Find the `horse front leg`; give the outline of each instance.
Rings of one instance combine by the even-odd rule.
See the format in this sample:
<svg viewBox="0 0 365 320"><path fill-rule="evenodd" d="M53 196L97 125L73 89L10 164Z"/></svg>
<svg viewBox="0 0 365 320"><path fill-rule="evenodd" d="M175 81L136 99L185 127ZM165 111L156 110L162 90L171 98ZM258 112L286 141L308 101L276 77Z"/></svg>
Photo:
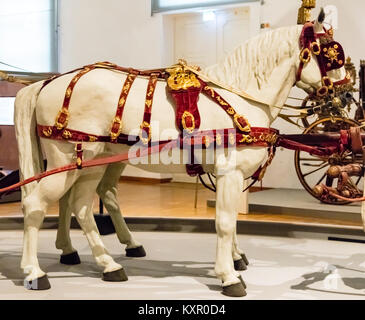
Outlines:
<svg viewBox="0 0 365 320"><path fill-rule="evenodd" d="M121 213L117 195L117 186L121 175L126 165L124 163L109 165L102 179L97 188L97 192L103 202L104 205L111 218L118 238L121 244L126 244L126 256L131 257L142 257L147 256L143 246L133 237Z"/></svg>
<svg viewBox="0 0 365 320"><path fill-rule="evenodd" d="M234 262L234 266L235 270L239 271L243 271L247 270L247 265L248 267L249 262L245 254L239 247L236 230L235 230L233 238L232 249L232 257Z"/></svg>
<svg viewBox="0 0 365 320"><path fill-rule="evenodd" d="M244 283L241 279L239 273L234 269L234 265L232 257L232 249L236 227L237 217L237 207L239 199L243 186L243 176L242 171L234 169L221 175L217 175L216 209L216 229L218 238L217 243L217 247L215 271L218 278L222 280L223 284L223 294L234 297L241 297L246 295Z"/></svg>

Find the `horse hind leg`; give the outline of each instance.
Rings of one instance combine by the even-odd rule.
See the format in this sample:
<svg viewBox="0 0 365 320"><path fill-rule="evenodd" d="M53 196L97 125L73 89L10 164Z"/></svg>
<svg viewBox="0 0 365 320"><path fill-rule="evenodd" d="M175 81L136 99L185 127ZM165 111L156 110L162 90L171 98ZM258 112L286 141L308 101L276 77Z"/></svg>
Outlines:
<svg viewBox="0 0 365 320"><path fill-rule="evenodd" d="M83 231L86 236L95 259L98 265L104 268L103 273L103 280L108 281L126 281L128 278L122 266L114 261L106 249L102 241L93 216L93 197L95 193L97 185L101 177L100 173L93 174L89 173L79 178L73 187L70 198L70 203L73 203L72 208Z"/></svg>
<svg viewBox="0 0 365 320"><path fill-rule="evenodd" d="M56 240L56 248L62 250L62 253L60 259L60 263L67 265L74 265L82 263L76 249L72 245L70 235L70 227L71 223L72 209L70 205L69 200L72 189L70 189L59 201L59 221Z"/></svg>
<svg viewBox="0 0 365 320"><path fill-rule="evenodd" d="M50 289L50 285L46 273L41 270L37 257L38 235L39 230L43 222L45 214L51 202L57 201L70 186L76 177L75 175L69 175L65 172L56 175L48 177L40 181L30 194L24 197L22 204L24 216L24 228L23 251L21 263L21 267L27 275L24 281L25 288L36 290Z"/></svg>
<svg viewBox="0 0 365 320"><path fill-rule="evenodd" d="M101 181L98 186L97 191L98 194L102 200L105 207L110 215L120 243L126 245L126 256L131 257L142 257L147 256L143 246L134 238L127 225L121 213L117 195L117 185L120 177L126 165L122 163L120 164L115 164L109 165Z"/></svg>

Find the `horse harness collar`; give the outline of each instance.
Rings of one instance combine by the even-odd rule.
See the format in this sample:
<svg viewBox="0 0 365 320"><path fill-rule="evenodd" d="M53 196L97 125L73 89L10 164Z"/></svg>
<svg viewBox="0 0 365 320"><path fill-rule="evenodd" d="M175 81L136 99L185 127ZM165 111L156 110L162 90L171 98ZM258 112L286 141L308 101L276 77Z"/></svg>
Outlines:
<svg viewBox="0 0 365 320"><path fill-rule="evenodd" d="M316 93L319 98L327 95L333 93L334 87L348 83L351 81L351 77L349 73L347 73L345 78L333 83L327 74L329 71L341 68L345 65L345 55L341 44L333 40L333 29L326 30L324 27L325 33L316 33L314 29L314 22L307 22L304 26L300 38L301 51L300 54L300 63L297 71L296 82L300 82L302 72L304 67L310 60L313 54L317 59L322 79L322 87L318 89Z"/></svg>
<svg viewBox="0 0 365 320"><path fill-rule="evenodd" d="M76 163L78 169L82 169L82 142L106 142L132 145L140 141L145 147L168 142L164 141L151 142L151 120L153 99L158 79L167 81L168 90L176 104L176 126L180 129L181 133L178 139L180 148L193 146L205 149L223 147L223 148L246 145L270 147L269 159L264 166L265 170L273 157L275 144L278 137L278 131L270 128L251 127L246 118L238 114L233 107L210 86L192 72L185 69L183 65L176 65L171 68L144 71L128 68L124 68L108 62L101 62L86 66L77 70L78 72L72 79L67 87L62 107L56 117L54 125L50 126L37 124L37 131L39 136L44 138L76 142L75 150L77 157ZM67 127L70 115L69 108L72 95L76 84L84 75L98 68L126 72L127 76L125 80L118 100L116 114L111 123L110 131L108 136L95 135L71 129ZM146 95L144 113L139 135L132 137L122 133L122 116L129 92L137 76L144 76L149 78ZM231 118L235 128L217 130L199 131L200 117L197 103L201 92L221 107ZM201 165L194 164L194 152L189 148L192 164L187 164L187 173L191 175L204 174ZM44 82L43 88L54 79L62 75L58 75ZM258 174L264 170L258 170Z"/></svg>

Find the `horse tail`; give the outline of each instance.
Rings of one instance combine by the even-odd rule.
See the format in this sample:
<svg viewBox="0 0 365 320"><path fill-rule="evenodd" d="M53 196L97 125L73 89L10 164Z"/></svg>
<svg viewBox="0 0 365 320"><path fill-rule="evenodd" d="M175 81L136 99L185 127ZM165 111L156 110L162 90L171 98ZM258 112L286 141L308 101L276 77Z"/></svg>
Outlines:
<svg viewBox="0 0 365 320"><path fill-rule="evenodd" d="M36 133L36 118L35 109L38 96L43 84L43 81L39 81L20 90L16 96L14 112L14 120L19 156L19 167L20 179L21 181L33 176L43 171L43 158L38 137ZM36 187L36 183L31 183L22 187L22 200Z"/></svg>

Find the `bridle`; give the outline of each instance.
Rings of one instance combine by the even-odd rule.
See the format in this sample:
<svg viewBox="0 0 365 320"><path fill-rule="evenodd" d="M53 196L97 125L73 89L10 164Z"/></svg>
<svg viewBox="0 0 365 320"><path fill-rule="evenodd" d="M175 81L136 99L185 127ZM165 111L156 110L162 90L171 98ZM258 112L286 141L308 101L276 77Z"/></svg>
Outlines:
<svg viewBox="0 0 365 320"><path fill-rule="evenodd" d="M317 97L323 97L333 93L336 86L340 86L348 83L352 80L350 75L347 71L345 78L339 81L333 82L328 75L328 72L332 70L339 69L345 65L345 56L344 51L341 45L333 40L333 29L326 30L324 27L325 33L316 33L314 29L314 22L309 22L304 25L300 38L301 51L300 54L300 62L296 76L296 83L301 81L301 77L304 66L311 60L313 54L317 59L321 75L321 80L322 86L316 92Z"/></svg>

